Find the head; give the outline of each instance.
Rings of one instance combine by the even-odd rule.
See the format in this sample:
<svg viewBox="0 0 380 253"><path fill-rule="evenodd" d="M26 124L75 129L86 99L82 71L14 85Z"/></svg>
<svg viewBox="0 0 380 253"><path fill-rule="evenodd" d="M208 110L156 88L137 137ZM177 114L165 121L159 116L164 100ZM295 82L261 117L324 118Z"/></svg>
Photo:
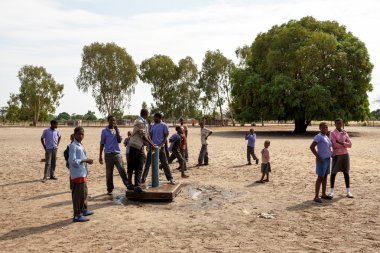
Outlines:
<svg viewBox="0 0 380 253"><path fill-rule="evenodd" d="M145 119L147 119L149 113L147 109L141 109L140 114L141 117Z"/></svg>
<svg viewBox="0 0 380 253"><path fill-rule="evenodd" d="M79 142L81 142L84 138L84 131L83 127L79 126L75 128L74 131L74 138Z"/></svg>
<svg viewBox="0 0 380 253"><path fill-rule="evenodd" d="M254 129L252 127L250 130L250 134L253 134L254 133Z"/></svg>
<svg viewBox="0 0 380 253"><path fill-rule="evenodd" d="M319 129L321 133L326 135L328 132L328 126L326 122L321 122L319 125Z"/></svg>
<svg viewBox="0 0 380 253"><path fill-rule="evenodd" d="M127 135L129 138L132 134L131 131L128 131Z"/></svg>
<svg viewBox="0 0 380 253"><path fill-rule="evenodd" d="M204 120L201 120L199 123L200 127L203 128L204 128L205 122L204 124Z"/></svg>
<svg viewBox="0 0 380 253"><path fill-rule="evenodd" d="M181 127L180 126L176 126L176 128L175 128L177 133L180 134L184 133L183 132Z"/></svg>
<svg viewBox="0 0 380 253"><path fill-rule="evenodd" d="M335 120L335 125L336 129L341 130L343 126L343 120L340 118L339 118Z"/></svg>
<svg viewBox="0 0 380 253"><path fill-rule="evenodd" d="M51 120L50 123L50 128L52 129L56 129L58 126L58 121L56 120Z"/></svg>
<svg viewBox="0 0 380 253"><path fill-rule="evenodd" d="M265 140L264 145L265 148L268 148L270 145L270 141L269 140Z"/></svg>
<svg viewBox="0 0 380 253"><path fill-rule="evenodd" d="M71 133L70 138L71 143L73 141L75 137L74 138L74 134L72 134Z"/></svg>
<svg viewBox="0 0 380 253"><path fill-rule="evenodd" d="M109 124L109 126L114 127L112 126L116 125L116 119L113 115L109 115L107 118L107 120Z"/></svg>
<svg viewBox="0 0 380 253"><path fill-rule="evenodd" d="M180 124L183 125L184 123L184 119L181 117L179 120Z"/></svg>
<svg viewBox="0 0 380 253"><path fill-rule="evenodd" d="M162 119L162 114L160 113L155 113L153 119L155 123L160 123Z"/></svg>

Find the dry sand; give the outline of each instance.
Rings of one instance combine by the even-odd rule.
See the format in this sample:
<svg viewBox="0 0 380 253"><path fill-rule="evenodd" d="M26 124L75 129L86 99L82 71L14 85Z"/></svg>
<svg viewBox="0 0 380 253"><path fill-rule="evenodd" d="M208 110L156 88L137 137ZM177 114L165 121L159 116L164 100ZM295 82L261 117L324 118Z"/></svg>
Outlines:
<svg viewBox="0 0 380 253"><path fill-rule="evenodd" d="M290 130L290 127L256 127L258 137L256 154L258 155L265 139L271 139L272 174L271 182L263 185L254 183L260 176L259 165L246 166L246 145L243 134L249 128L214 128L209 147L210 163L209 167L191 168L189 172L190 178L181 181L178 171L173 173L177 181L187 185L172 203L154 203L134 202L123 199L124 190L119 176L115 175L115 197L105 196L105 167L97 163L90 167L89 192L89 207L96 212L88 223L72 223L72 210L67 171L62 153L69 141L70 128L60 128L63 137L59 152L57 172L58 181L40 182L43 172L44 163L40 162L44 155L40 142L41 128L0 128L1 157L0 172L1 201L0 218L0 252L263 252L380 252L379 201L380 182L379 174L380 151L379 146L380 128L352 127L346 129L352 134L353 147L351 151L351 171L353 199L346 198L343 175L338 175L336 185L336 196L333 201L316 204L312 202L315 177L314 160L309 148L313 135L297 136L275 131ZM86 128L84 144L90 157L97 159L101 128ZM190 166L195 165L200 146L200 128L190 128L189 142ZM259 217L261 213L268 213L272 220ZM122 128L122 134L126 134L127 128Z"/></svg>

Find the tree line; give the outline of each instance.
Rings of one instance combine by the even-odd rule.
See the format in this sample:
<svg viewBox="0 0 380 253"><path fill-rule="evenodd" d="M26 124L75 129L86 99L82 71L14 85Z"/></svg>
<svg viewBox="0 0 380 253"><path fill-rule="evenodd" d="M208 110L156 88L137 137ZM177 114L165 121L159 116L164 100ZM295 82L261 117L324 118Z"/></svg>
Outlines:
<svg viewBox="0 0 380 253"><path fill-rule="evenodd" d="M263 120L290 120L295 122L295 132L305 132L311 120L330 120L341 116L345 121L354 120L365 120L371 117L367 93L372 90L371 79L372 66L365 44L335 21L319 21L310 16L299 20L292 20L285 24L273 26L268 32L258 34L252 44L239 47L235 52L239 62L235 64L218 50L206 52L200 70L189 55L176 63L169 56L158 54L144 60L138 66L125 49L113 43L101 43L97 42L84 46L82 56L82 64L76 82L78 89L84 92L91 92L100 113L121 115L135 90L138 79L150 85L154 103L150 105L151 111L158 111L164 114L167 118L196 117L206 114L218 114L223 121L225 115L235 123L235 119L248 123ZM26 65L18 72L21 85L19 94L11 94L7 107L1 109L7 120L32 120L34 125L49 114L54 113L63 94L63 85L56 82L44 68Z"/></svg>

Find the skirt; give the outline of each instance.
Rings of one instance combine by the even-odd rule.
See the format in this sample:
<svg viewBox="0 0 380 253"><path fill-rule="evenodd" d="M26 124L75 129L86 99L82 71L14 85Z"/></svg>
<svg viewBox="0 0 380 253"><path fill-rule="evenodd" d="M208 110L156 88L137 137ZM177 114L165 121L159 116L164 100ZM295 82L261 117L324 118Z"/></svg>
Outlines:
<svg viewBox="0 0 380 253"><path fill-rule="evenodd" d="M333 157L332 166L332 174L335 174L339 172L348 173L349 173L350 167L350 159L348 154L343 154L345 155L337 155Z"/></svg>
<svg viewBox="0 0 380 253"><path fill-rule="evenodd" d="M269 162L264 164L263 162L261 165L261 173L267 173L271 172L271 167Z"/></svg>

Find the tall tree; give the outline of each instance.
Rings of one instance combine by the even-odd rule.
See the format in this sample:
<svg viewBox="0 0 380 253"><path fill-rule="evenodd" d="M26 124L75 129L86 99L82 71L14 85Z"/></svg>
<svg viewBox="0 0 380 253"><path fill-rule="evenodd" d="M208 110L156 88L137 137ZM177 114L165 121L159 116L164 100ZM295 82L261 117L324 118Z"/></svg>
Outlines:
<svg viewBox="0 0 380 253"><path fill-rule="evenodd" d="M66 112L62 112L58 114L57 119L58 120L70 120L71 117L70 114L69 114Z"/></svg>
<svg viewBox="0 0 380 253"><path fill-rule="evenodd" d="M47 115L55 112L55 107L59 106L59 99L62 98L64 85L57 83L54 79L51 74L47 73L46 68L35 66L27 65L22 67L18 74L18 77L21 83L20 93L18 97L21 103L22 108L32 114L32 122L35 127L39 119L43 115Z"/></svg>
<svg viewBox="0 0 380 253"><path fill-rule="evenodd" d="M176 109L175 115L177 118L182 117L188 118L196 116L199 101L200 91L197 86L198 74L197 66L192 58L188 56L188 57L180 60L178 64L178 79L177 84L175 89L176 97L176 101L175 105Z"/></svg>
<svg viewBox="0 0 380 253"><path fill-rule="evenodd" d="M174 104L176 103L176 96L175 91L178 78L178 68L169 56L161 55L155 55L150 58L145 60L140 64L140 68L139 77L143 82L148 83L152 85L151 91L155 104L154 108L159 111L163 113L167 117L173 117L175 110Z"/></svg>
<svg viewBox="0 0 380 253"><path fill-rule="evenodd" d="M4 125L6 117L6 116L8 109L8 107L4 106L0 108L0 110L1 120Z"/></svg>
<svg viewBox="0 0 380 253"><path fill-rule="evenodd" d="M88 111L83 117L84 120L91 121L96 121L97 119L96 114L95 116L95 112L88 110Z"/></svg>
<svg viewBox="0 0 380 253"><path fill-rule="evenodd" d="M232 105L231 94L231 90L230 75L234 67L233 62L225 57L219 50L215 51L207 51L203 60L202 69L200 73L199 86L204 94L204 101L206 105L211 105L211 106L219 108L219 112L221 116L222 122L224 122L223 111L223 106L226 100L232 116L232 120L234 124L233 115L234 115Z"/></svg>
<svg viewBox="0 0 380 253"><path fill-rule="evenodd" d="M246 121L254 120L258 118L266 120L295 120L295 132L305 132L311 120L332 119L336 117L341 117L345 120L364 120L370 116L367 92L373 90L370 82L373 66L370 62L368 52L364 43L336 22L326 21L318 21L311 17L305 17L298 21L292 20L280 26L273 26L268 32L259 34L250 47L251 52L246 59L244 64L235 70L232 76L234 103L235 111L239 113L239 118Z"/></svg>
<svg viewBox="0 0 380 253"><path fill-rule="evenodd" d="M104 115L114 114L119 111L124 111L124 108L130 99L132 93L134 93L134 89L137 82L137 68L132 58L124 48L120 47L114 43L107 43L105 44L96 42L83 48L82 59L82 64L79 75L76 82L79 89L87 93L91 88L98 110Z"/></svg>

